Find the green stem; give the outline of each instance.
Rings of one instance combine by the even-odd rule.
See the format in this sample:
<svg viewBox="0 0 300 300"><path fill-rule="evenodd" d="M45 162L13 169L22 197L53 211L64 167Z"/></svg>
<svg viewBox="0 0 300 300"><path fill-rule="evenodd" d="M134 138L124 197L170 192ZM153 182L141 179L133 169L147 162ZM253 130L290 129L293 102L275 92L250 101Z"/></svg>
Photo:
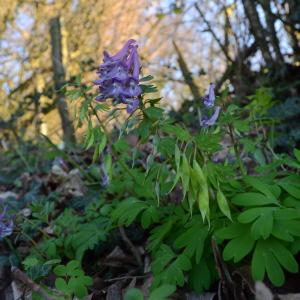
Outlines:
<svg viewBox="0 0 300 300"><path fill-rule="evenodd" d="M18 252L14 247L9 239L5 237L4 239L7 244L9 248L15 255L18 259L19 262L21 262L21 259Z"/></svg>
<svg viewBox="0 0 300 300"><path fill-rule="evenodd" d="M238 145L235 139L232 126L231 124L228 125L230 137L232 141L236 158L239 165L240 170L242 174L242 175L246 175L247 173L245 168L241 159L239 150Z"/></svg>

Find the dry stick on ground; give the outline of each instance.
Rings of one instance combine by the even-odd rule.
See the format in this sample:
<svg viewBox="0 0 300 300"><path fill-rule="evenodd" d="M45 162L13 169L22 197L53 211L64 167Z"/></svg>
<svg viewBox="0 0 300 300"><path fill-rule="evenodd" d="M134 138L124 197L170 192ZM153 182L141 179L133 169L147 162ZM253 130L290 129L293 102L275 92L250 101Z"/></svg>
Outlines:
<svg viewBox="0 0 300 300"><path fill-rule="evenodd" d="M27 286L32 290L36 292L42 296L45 300L54 300L53 298L49 296L45 290L39 285L32 281L26 274L16 267L12 267L11 269L12 277L15 279L20 281Z"/></svg>
<svg viewBox="0 0 300 300"><path fill-rule="evenodd" d="M136 248L127 236L123 227L124 226L120 226L119 229L121 236L122 239L126 244L136 259L139 266L142 266L142 260L140 255L137 249Z"/></svg>

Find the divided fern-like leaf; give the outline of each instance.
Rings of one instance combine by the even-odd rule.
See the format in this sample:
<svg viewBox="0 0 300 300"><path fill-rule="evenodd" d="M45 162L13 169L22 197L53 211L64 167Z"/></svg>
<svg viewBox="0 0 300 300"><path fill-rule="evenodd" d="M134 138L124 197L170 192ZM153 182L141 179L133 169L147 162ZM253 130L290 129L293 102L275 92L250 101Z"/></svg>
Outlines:
<svg viewBox="0 0 300 300"><path fill-rule="evenodd" d="M179 248L185 248L183 253L190 258L195 257L196 263L199 263L202 257L205 241L207 237L209 231L207 225L203 225L203 221L201 220L200 216L195 216L195 219L187 225L187 229L180 235L178 237L175 241L175 246Z"/></svg>

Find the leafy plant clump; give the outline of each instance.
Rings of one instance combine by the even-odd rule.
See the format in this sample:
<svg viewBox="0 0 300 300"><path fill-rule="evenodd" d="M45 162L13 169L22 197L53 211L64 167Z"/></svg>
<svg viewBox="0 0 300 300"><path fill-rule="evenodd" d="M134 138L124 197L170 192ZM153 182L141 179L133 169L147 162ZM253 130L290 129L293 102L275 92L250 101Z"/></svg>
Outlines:
<svg viewBox="0 0 300 300"><path fill-rule="evenodd" d="M3 263L23 266L27 275L39 284L45 287L44 279L52 273L55 277L54 286L62 299L83 298L92 290L93 280L99 272L109 283L114 274L114 268L123 268L122 264L112 267L112 245L126 244L127 251L132 252L135 262L130 261L124 253L118 254L127 264L135 266L129 277L150 277L150 289L146 294L146 299L165 299L175 292L176 288L188 288L199 294L209 290L215 282L221 279L223 283L233 278L233 273L227 270L250 266L249 274L254 281L268 280L275 286L283 286L286 272L298 273L296 256L300 249L300 151L295 149L293 156L275 154L272 147L273 131L273 122L266 117L266 110L258 110L251 104L244 108L228 103L228 92L226 88L216 100L212 88L202 103L196 103L194 109L199 112L197 123L189 127L169 116L159 106L160 99L150 97L157 90L149 81L154 80L150 75L138 80L142 94L131 95L131 99L138 107L119 100L113 110L105 103L94 102L99 93L93 93L92 88L83 83L80 77L64 87L66 95L78 104L78 127L86 126L84 145L85 152L93 150L88 166L80 168L81 176L89 190L85 197L77 196L73 197L77 202L60 201L56 191L49 192L46 197L37 196L26 205L32 213L28 216L19 210L14 219L16 228L13 234L15 246L25 241L33 243L28 254L20 254L8 236L3 237L8 246L14 248L13 255L3 255ZM122 103L126 104L129 114L117 130L109 132L106 122L124 117ZM125 299L144 299L145 293L136 288L125 291ZM63 156L69 165L77 165L71 156L54 147L55 156ZM144 246L146 252L138 252L134 244ZM105 100L113 96L105 86ZM122 93L126 96L128 86L122 84ZM151 261L150 266L145 266L150 255ZM134 144L129 140L132 136L136 137ZM254 96L251 103L260 102ZM60 174L67 181L69 176ZM63 170L62 164L58 164L59 170ZM18 209L11 206L12 213ZM97 257L106 257L98 262ZM54 291L47 289L49 295Z"/></svg>

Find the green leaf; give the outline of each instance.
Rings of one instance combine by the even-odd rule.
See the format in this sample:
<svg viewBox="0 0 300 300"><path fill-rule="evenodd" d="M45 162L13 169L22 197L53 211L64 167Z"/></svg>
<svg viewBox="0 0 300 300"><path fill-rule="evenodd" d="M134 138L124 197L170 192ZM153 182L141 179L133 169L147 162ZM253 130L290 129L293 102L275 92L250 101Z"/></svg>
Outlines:
<svg viewBox="0 0 300 300"><path fill-rule="evenodd" d="M151 270L156 274L158 274L162 272L163 270L175 256L174 252L172 250L169 246L163 244L159 249L155 255L155 258L151 265Z"/></svg>
<svg viewBox="0 0 300 300"><path fill-rule="evenodd" d="M258 218L267 214L274 211L276 209L272 207L258 207L256 208L252 208L248 209L240 214L238 217L238 221L242 223L248 223L252 222Z"/></svg>
<svg viewBox="0 0 300 300"><path fill-rule="evenodd" d="M229 206L227 200L225 196L220 189L219 191L218 189L217 194L217 202L219 207L221 211L225 216L231 220L231 214Z"/></svg>
<svg viewBox="0 0 300 300"><path fill-rule="evenodd" d="M142 293L139 289L135 288L131 288L126 291L124 296L124 300L143 300L144 298Z"/></svg>
<svg viewBox="0 0 300 300"><path fill-rule="evenodd" d="M294 185L287 183L283 182L279 182L279 185L288 193L292 196L298 199L300 199L300 189L298 188Z"/></svg>
<svg viewBox="0 0 300 300"><path fill-rule="evenodd" d="M244 206L256 206L270 204L277 204L277 201L273 199L271 199L262 194L258 193L248 192L250 193L244 193L236 195L232 200L233 203L237 205Z"/></svg>
<svg viewBox="0 0 300 300"><path fill-rule="evenodd" d="M166 300L168 296L169 296L175 292L176 290L176 286L168 284L165 284L157 288L151 292L149 297L148 300Z"/></svg>
<svg viewBox="0 0 300 300"><path fill-rule="evenodd" d="M123 225L128 226L134 221L141 212L147 208L148 208L148 205L144 202L138 200L132 197L124 200L120 202L112 213L111 216L113 220L117 221L119 225Z"/></svg>
<svg viewBox="0 0 300 300"><path fill-rule="evenodd" d="M165 124L161 126L161 130L169 134L175 135L179 140L183 141L187 141L191 140L191 137L188 131L184 129L178 125Z"/></svg>
<svg viewBox="0 0 300 300"><path fill-rule="evenodd" d="M153 266L152 270L154 275L154 279L153 286L155 287L161 284L168 284L182 286L184 285L185 281L184 271L190 270L192 266L190 261L186 255L182 254L176 257L172 250L167 246L163 244L161 251L158 251L153 262Z"/></svg>
<svg viewBox="0 0 300 300"><path fill-rule="evenodd" d="M148 76L145 76L138 80L141 82L144 82L149 81L155 78L151 75L146 75Z"/></svg>
<svg viewBox="0 0 300 300"><path fill-rule="evenodd" d="M273 212L271 211L267 213L260 216L253 224L251 228L251 235L255 238L253 239L257 239L261 237L264 239L268 238L271 235L273 227Z"/></svg>
<svg viewBox="0 0 300 300"><path fill-rule="evenodd" d="M142 213L141 218L141 224L144 229L150 228L148 227L153 223L158 221L159 219L159 213L156 207L152 206L150 206Z"/></svg>
<svg viewBox="0 0 300 300"><path fill-rule="evenodd" d="M141 89L142 87L142 92L145 93L154 93L158 91L157 87L153 86L155 85L150 85L140 84Z"/></svg>
<svg viewBox="0 0 300 300"><path fill-rule="evenodd" d="M66 266L66 271L67 275L72 276L72 275L74 271L75 270L80 268L80 262L76 260L73 260L69 262L68 263Z"/></svg>
<svg viewBox="0 0 300 300"><path fill-rule="evenodd" d="M105 230L101 229L95 224L91 223L87 223L82 225L80 231L71 236L71 245L75 252L75 256L76 260L81 261L84 254L88 249L93 249L98 245L100 241L105 241L106 239L106 234Z"/></svg>
<svg viewBox="0 0 300 300"><path fill-rule="evenodd" d="M258 241L255 248L252 259L251 267L252 275L254 279L259 281L263 281L265 274L264 252L264 244L260 241Z"/></svg>
<svg viewBox="0 0 300 300"><path fill-rule="evenodd" d="M299 163L300 161L300 150L296 149L294 149L294 154L296 158L298 161Z"/></svg>
<svg viewBox="0 0 300 300"><path fill-rule="evenodd" d="M62 277L66 275L67 273L66 267L62 265L57 265L59 266L56 266L53 270L55 274L56 275Z"/></svg>
<svg viewBox="0 0 300 300"><path fill-rule="evenodd" d="M231 240L225 247L223 252L223 256L224 260L228 260L233 259L235 263L236 263L242 259L247 255L250 253L253 248L255 241L248 232L246 234L237 237Z"/></svg>
<svg viewBox="0 0 300 300"><path fill-rule="evenodd" d="M220 143L221 137L219 134L213 134L205 133L200 132L195 138L196 143L198 148L202 151L206 151L210 153L213 153L221 149Z"/></svg>
<svg viewBox="0 0 300 300"><path fill-rule="evenodd" d="M294 257L291 252L280 243L279 242L275 242L277 243L271 249L272 253L273 253L280 264L288 271L292 273L297 273L299 269L296 259Z"/></svg>
<svg viewBox="0 0 300 300"><path fill-rule="evenodd" d="M275 185L269 185L263 182L263 177L262 179L259 177L254 177L248 176L244 178L244 181L271 199L275 202L280 195L281 191L279 186Z"/></svg>
<svg viewBox="0 0 300 300"><path fill-rule="evenodd" d="M200 294L209 289L211 284L212 278L211 272L208 266L207 262L205 258L202 258L200 263L198 264L193 264L193 266L190 272L189 273L188 280L189 278L189 284L193 290L199 294Z"/></svg>
<svg viewBox="0 0 300 300"><path fill-rule="evenodd" d="M28 256L22 263L26 268L34 266L38 264L39 263L38 259L34 256Z"/></svg>
<svg viewBox="0 0 300 300"><path fill-rule="evenodd" d="M182 252L190 258L194 257L195 255L195 259L196 263L199 263L202 257L203 252L206 238L207 238L208 232L208 228L207 226L203 226L203 223L201 219L199 220L194 220L194 221L190 223L189 228L182 234L178 236L174 243L176 247L181 248L185 248L184 252Z"/></svg>
<svg viewBox="0 0 300 300"><path fill-rule="evenodd" d="M300 226L300 222L299 221L291 220L279 220L275 218L272 233L272 235L279 239L290 242L294 240L294 236L300 236L300 232L299 230Z"/></svg>
<svg viewBox="0 0 300 300"><path fill-rule="evenodd" d="M55 287L59 290L65 293L68 293L68 286L66 282L63 278L57 278L55 281Z"/></svg>
<svg viewBox="0 0 300 300"><path fill-rule="evenodd" d="M154 228L151 232L151 234L149 238L149 247L148 245L149 250L153 251L157 249L160 245L164 239L166 235L170 232L173 226L175 220L173 219L169 219L168 221L161 225Z"/></svg>
<svg viewBox="0 0 300 300"><path fill-rule="evenodd" d="M179 148L177 144L175 146L175 159L176 169L178 172L180 165L181 157L181 153Z"/></svg>
<svg viewBox="0 0 300 300"><path fill-rule="evenodd" d="M189 163L185 154L183 154L182 157L182 162L180 167L180 171L182 183L183 189L183 199L185 198L186 194L189 189L190 175L190 168Z"/></svg>
<svg viewBox="0 0 300 300"><path fill-rule="evenodd" d="M283 209L279 209L274 212L274 215L277 220L289 220L300 219L300 209L288 208L281 208Z"/></svg>
<svg viewBox="0 0 300 300"><path fill-rule="evenodd" d="M145 109L144 112L149 118L153 120L157 120L161 118L163 114L163 109L156 107L149 107Z"/></svg>
<svg viewBox="0 0 300 300"><path fill-rule="evenodd" d="M198 195L197 204L198 202L199 209L203 219L207 218L209 222L209 215L210 211L209 204L209 197L208 186L206 176L200 166L195 159L193 162L193 168L195 172L192 173L193 177L192 180L194 180L198 185L198 192L197 190Z"/></svg>
<svg viewBox="0 0 300 300"><path fill-rule="evenodd" d="M232 239L238 237L247 233L248 231L249 233L249 226L247 225L236 223L232 224L231 224L227 227L220 229L219 230L215 232L215 234L218 238L225 239Z"/></svg>
<svg viewBox="0 0 300 300"><path fill-rule="evenodd" d="M284 273L281 266L292 272L298 272L298 266L296 260L287 248L277 240L273 238L270 238L266 240L258 240L253 256L251 264L253 279L262 281L266 272L273 285L277 286L281 286L284 282Z"/></svg>
<svg viewBox="0 0 300 300"><path fill-rule="evenodd" d="M26 271L27 274L32 280L36 280L46 276L50 273L51 269L51 267L50 265L42 264L38 264L28 268Z"/></svg>
<svg viewBox="0 0 300 300"><path fill-rule="evenodd" d="M270 252L264 257L265 261L266 271L271 282L276 286L281 286L284 282L284 274L278 262Z"/></svg>

